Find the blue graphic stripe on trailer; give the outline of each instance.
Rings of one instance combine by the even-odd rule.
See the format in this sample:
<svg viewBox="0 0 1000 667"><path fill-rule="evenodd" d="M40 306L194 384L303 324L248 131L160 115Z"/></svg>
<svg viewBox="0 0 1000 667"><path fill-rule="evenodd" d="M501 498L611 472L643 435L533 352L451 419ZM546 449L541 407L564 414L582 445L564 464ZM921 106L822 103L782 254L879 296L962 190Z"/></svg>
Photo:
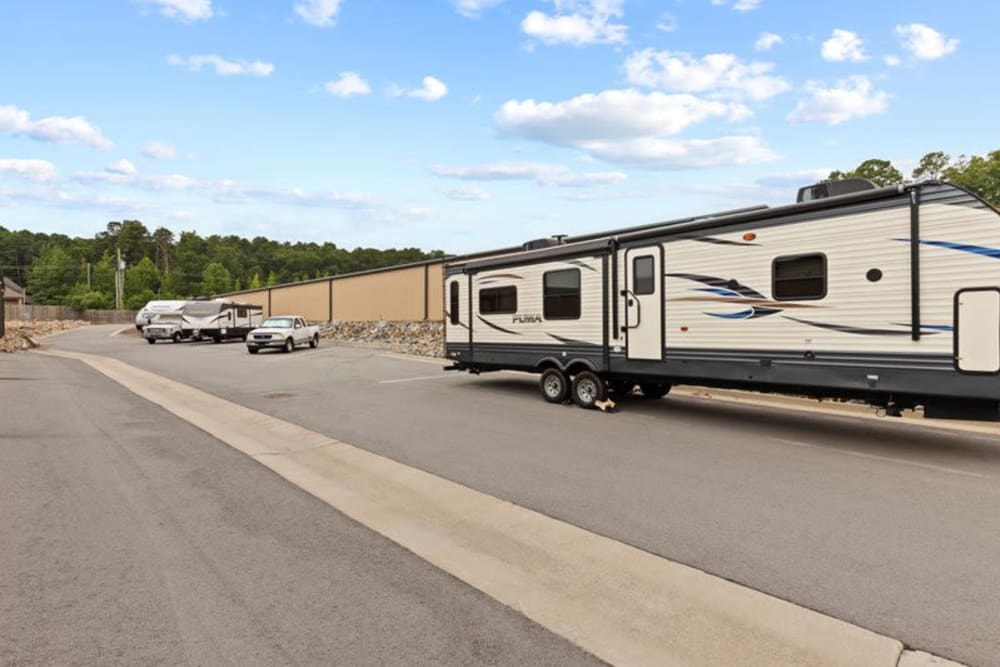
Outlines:
<svg viewBox="0 0 1000 667"><path fill-rule="evenodd" d="M949 325L921 325L921 329L925 329L931 331L941 331L945 332L949 331L953 331L953 326ZM906 323L891 323L895 326L898 326L910 328L913 325Z"/></svg>
<svg viewBox="0 0 1000 667"><path fill-rule="evenodd" d="M695 288L691 291L705 292L722 296L744 298L741 294L732 290L724 288Z"/></svg>
<svg viewBox="0 0 1000 667"><path fill-rule="evenodd" d="M909 331L864 328L830 323L811 321L784 315L783 318L803 324L815 327L839 332L859 335L882 336L906 336L911 335ZM940 331L925 331L926 335L932 335Z"/></svg>
<svg viewBox="0 0 1000 667"><path fill-rule="evenodd" d="M1000 259L1000 249L974 245L944 241L920 239L919 243L926 245L965 252ZM912 240L908 238L898 238L892 240L909 243Z"/></svg>

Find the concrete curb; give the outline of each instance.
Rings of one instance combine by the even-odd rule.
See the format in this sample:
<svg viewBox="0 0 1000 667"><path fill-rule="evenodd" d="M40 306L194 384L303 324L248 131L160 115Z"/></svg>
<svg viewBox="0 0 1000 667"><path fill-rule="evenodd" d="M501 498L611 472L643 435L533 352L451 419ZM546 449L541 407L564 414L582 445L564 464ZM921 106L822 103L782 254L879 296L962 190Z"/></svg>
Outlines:
<svg viewBox="0 0 1000 667"><path fill-rule="evenodd" d="M50 351L43 354L81 360L115 381L251 457L343 513L605 661L615 664L658 665L862 665L897 667L904 650L899 641L699 571L477 491L113 359L93 355Z"/></svg>

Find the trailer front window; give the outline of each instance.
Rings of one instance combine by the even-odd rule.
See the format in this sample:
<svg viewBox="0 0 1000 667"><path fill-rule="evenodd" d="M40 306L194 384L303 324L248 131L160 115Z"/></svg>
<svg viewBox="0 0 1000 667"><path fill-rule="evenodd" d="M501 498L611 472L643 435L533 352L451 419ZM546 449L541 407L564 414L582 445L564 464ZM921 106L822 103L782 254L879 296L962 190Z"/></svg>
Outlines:
<svg viewBox="0 0 1000 667"><path fill-rule="evenodd" d="M457 280L450 283L449 308L450 323L453 325L458 325L460 320L459 315L460 302L459 304L459 284Z"/></svg>
<svg viewBox="0 0 1000 667"><path fill-rule="evenodd" d="M543 311L545 319L580 319L581 310L580 269L567 269L547 272L543 276Z"/></svg>

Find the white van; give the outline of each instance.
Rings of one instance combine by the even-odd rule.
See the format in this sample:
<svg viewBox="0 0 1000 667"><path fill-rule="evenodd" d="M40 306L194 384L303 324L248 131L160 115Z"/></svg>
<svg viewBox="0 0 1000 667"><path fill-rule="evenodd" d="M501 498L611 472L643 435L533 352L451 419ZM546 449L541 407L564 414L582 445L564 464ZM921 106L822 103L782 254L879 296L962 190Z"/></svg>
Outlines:
<svg viewBox="0 0 1000 667"><path fill-rule="evenodd" d="M147 303L137 314L135 320L135 325L137 330L142 331L143 327L156 321L159 314L164 313L180 311L186 302L182 300L155 300Z"/></svg>

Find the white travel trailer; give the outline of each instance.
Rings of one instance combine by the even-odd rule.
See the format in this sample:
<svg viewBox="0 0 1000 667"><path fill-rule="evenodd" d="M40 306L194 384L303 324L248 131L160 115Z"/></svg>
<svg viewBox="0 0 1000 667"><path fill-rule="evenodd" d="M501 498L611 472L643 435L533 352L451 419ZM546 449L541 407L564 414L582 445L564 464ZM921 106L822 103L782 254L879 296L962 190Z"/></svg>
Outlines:
<svg viewBox="0 0 1000 667"><path fill-rule="evenodd" d="M586 237L546 239L510 249L453 259L445 268L446 352L455 369L473 372L513 369L539 373L542 396L553 403L571 399L586 408L613 392L629 393L638 385L645 397L660 398L676 383L866 401L891 413L923 405L926 416L997 419L1000 396L1000 219L997 211L973 194L947 183L931 182L877 189L866 181L817 185L800 191L798 204L774 208L762 207L662 223Z"/></svg>
<svg viewBox="0 0 1000 667"><path fill-rule="evenodd" d="M144 326L155 323L160 315L166 313L175 313L181 309L186 302L177 300L155 300L149 302L139 310L135 318L135 325L138 331L143 331Z"/></svg>
<svg viewBox="0 0 1000 667"><path fill-rule="evenodd" d="M211 339L215 342L233 338L244 339L250 331L260 326L262 319L262 306L219 299L215 300L198 300L186 302L182 310L182 334L184 338L191 338L195 340Z"/></svg>

